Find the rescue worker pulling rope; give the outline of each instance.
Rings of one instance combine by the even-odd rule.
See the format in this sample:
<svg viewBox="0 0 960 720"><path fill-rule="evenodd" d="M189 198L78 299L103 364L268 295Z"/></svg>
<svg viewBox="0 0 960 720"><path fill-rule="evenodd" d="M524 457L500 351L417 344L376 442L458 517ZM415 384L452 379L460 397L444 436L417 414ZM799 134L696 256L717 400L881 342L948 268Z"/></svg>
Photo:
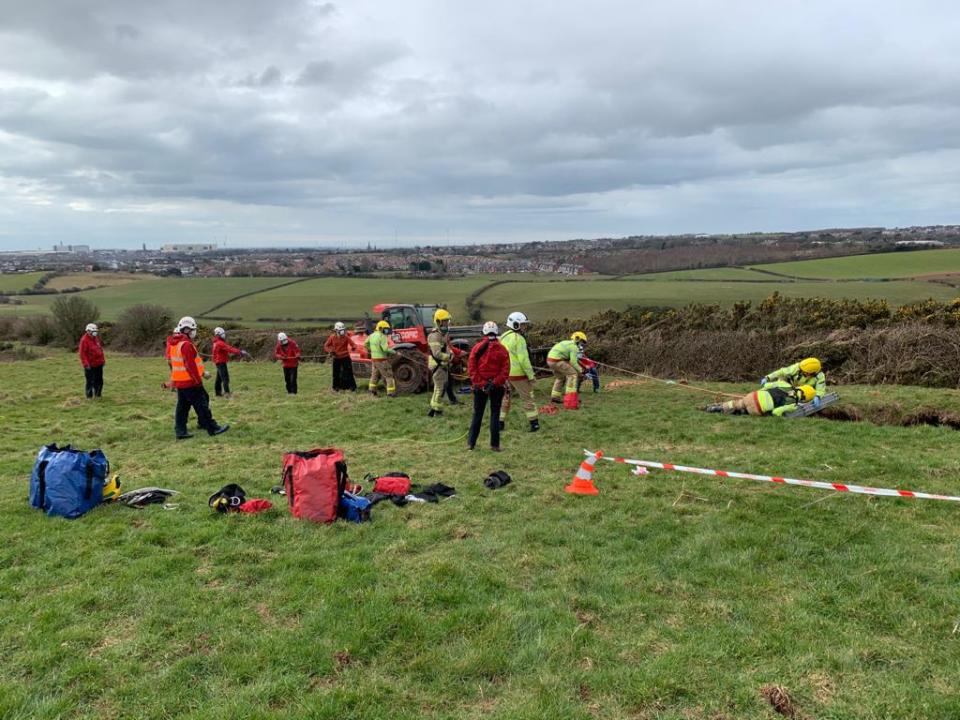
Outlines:
<svg viewBox="0 0 960 720"><path fill-rule="evenodd" d="M587 340L587 336L581 331L575 331L568 340L560 341L552 347L548 354L547 361L548 367L552 370L555 377L551 392L551 401L558 404L562 403L565 409L576 409L580 406L577 388L579 374L578 353L584 351Z"/></svg>
<svg viewBox="0 0 960 720"><path fill-rule="evenodd" d="M526 339L529 322L526 315L521 312L513 312L505 319L508 330L503 333L500 339L501 344L507 349L510 360L510 367L507 387L504 394L499 417L500 430L505 430L505 422L510 409L512 392L516 392L520 397L525 415L529 423L530 432L535 432L539 430L538 410L534 400L534 386L535 372L530 360Z"/></svg>
<svg viewBox="0 0 960 720"><path fill-rule="evenodd" d="M382 320L377 323L374 333L369 334L365 342L365 346L370 355L372 367L368 387L370 393L377 395L380 387L385 384L387 397L396 397L396 385L390 361L390 357L396 354L395 350L388 345L391 329L389 322Z"/></svg>

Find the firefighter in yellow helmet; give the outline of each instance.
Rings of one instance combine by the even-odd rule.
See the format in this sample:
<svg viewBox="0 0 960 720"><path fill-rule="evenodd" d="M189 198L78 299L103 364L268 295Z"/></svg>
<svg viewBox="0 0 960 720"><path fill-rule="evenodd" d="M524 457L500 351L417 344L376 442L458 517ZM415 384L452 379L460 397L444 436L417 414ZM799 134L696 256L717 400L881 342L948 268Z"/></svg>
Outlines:
<svg viewBox="0 0 960 720"><path fill-rule="evenodd" d="M821 399L826 393L826 383L821 362L818 358L808 357L796 363L779 369L761 378L760 384L761 388L765 387L768 383L782 381L795 388L805 385L811 386L815 392L814 404L819 405Z"/></svg>
<svg viewBox="0 0 960 720"><path fill-rule="evenodd" d="M577 390L577 382L580 370L578 359L578 353L584 349L587 341L586 335L581 331L575 331L568 340L560 341L552 347L548 354L547 361L548 367L552 370L555 377L551 392L551 401L555 403L562 403L566 409L577 409L579 406Z"/></svg>
<svg viewBox="0 0 960 720"><path fill-rule="evenodd" d="M719 404L709 405L704 409L708 412L712 412L737 415L768 415L781 416L797 409L799 404L812 401L815 397L815 389L809 385L803 385L797 388L793 388L783 381L774 381L761 389L750 393L740 398Z"/></svg>
<svg viewBox="0 0 960 720"><path fill-rule="evenodd" d="M429 417L442 416L442 406L441 402L449 379L450 367L454 354L452 349L449 345L448 334L452 317L448 310L439 307L435 312L433 318L433 328L427 338L429 350L428 364L433 384L433 391L430 402Z"/></svg>
<svg viewBox="0 0 960 720"><path fill-rule="evenodd" d="M392 326L385 320L381 320L377 324L374 332L369 335L365 342L365 346L370 356L372 368L368 386L369 393L376 394L381 384L385 384L387 397L392 397L396 396L396 386L390 359L397 352L392 348L388 344Z"/></svg>

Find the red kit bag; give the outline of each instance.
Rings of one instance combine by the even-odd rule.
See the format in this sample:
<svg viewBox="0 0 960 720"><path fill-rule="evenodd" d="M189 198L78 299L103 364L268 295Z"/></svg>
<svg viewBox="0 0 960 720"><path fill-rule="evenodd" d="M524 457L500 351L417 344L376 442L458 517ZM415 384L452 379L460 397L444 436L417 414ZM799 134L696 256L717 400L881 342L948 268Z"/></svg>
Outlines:
<svg viewBox="0 0 960 720"><path fill-rule="evenodd" d="M347 470L342 451L330 448L286 453L283 458L282 482L286 493L289 509L294 517L305 519L320 523L332 523L337 517L337 508L348 479Z"/></svg>
<svg viewBox="0 0 960 720"><path fill-rule="evenodd" d="M376 492L405 496L410 492L411 482L409 476L403 473L390 473L375 479L374 490Z"/></svg>

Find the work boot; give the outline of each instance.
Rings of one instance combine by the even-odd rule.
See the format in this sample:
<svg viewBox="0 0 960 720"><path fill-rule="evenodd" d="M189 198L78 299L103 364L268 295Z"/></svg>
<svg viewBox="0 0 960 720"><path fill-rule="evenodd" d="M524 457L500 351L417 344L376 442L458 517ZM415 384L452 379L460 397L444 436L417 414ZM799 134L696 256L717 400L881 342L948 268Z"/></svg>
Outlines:
<svg viewBox="0 0 960 720"><path fill-rule="evenodd" d="M432 408L430 408L427 414L427 416L432 418L433 417L435 416L435 410Z"/></svg>
<svg viewBox="0 0 960 720"><path fill-rule="evenodd" d="M717 404L711 404L704 407L704 411L710 413L721 413L723 410L721 405Z"/></svg>
<svg viewBox="0 0 960 720"><path fill-rule="evenodd" d="M195 436L191 433L187 432L188 433L180 434L176 434L176 439L179 440L188 439L193 437Z"/></svg>
<svg viewBox="0 0 960 720"><path fill-rule="evenodd" d="M539 431L540 427L538 419L530 419L530 427L529 432L535 432Z"/></svg>
<svg viewBox="0 0 960 720"><path fill-rule="evenodd" d="M563 398L561 397L551 397L551 402L553 403L562 405L563 403Z"/></svg>
<svg viewBox="0 0 960 720"><path fill-rule="evenodd" d="M220 425L213 429L208 431L210 436L218 435L224 433L229 430L229 424L224 425Z"/></svg>

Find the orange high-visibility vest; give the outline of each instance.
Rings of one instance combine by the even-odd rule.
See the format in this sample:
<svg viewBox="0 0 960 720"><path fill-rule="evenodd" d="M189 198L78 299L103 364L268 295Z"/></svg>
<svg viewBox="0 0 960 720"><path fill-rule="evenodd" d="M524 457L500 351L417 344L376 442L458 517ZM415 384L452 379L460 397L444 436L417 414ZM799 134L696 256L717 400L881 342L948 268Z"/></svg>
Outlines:
<svg viewBox="0 0 960 720"><path fill-rule="evenodd" d="M171 374L170 378L172 382L184 382L192 379L189 373L187 372L182 353L182 347L187 341L183 341L171 348L170 360L171 364ZM195 362L198 373L202 376L204 372L204 367L201 358L197 355Z"/></svg>

